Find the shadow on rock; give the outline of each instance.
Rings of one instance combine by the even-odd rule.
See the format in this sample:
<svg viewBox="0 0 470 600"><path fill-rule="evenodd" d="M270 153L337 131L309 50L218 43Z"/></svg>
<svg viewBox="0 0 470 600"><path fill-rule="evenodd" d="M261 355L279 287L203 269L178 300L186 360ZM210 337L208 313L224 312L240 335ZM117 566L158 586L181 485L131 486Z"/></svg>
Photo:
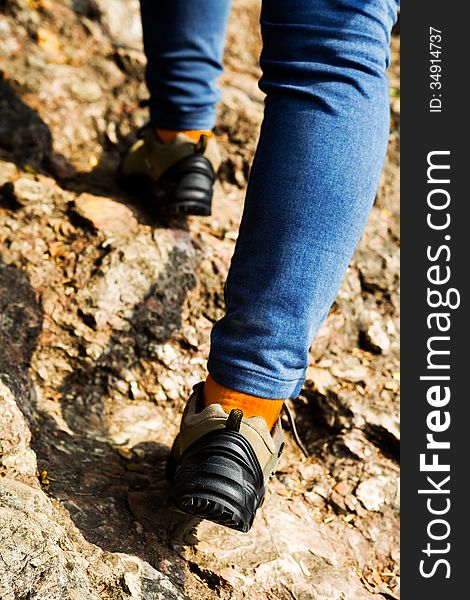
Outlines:
<svg viewBox="0 0 470 600"><path fill-rule="evenodd" d="M126 439L127 433L131 439L149 436L148 423L159 419L160 413L152 402L140 401L130 381L129 391L122 390L122 385L142 359L152 359L154 348L168 341L181 328L181 310L187 293L195 284L194 275L184 273L181 263L185 258L178 249L172 249L161 274L141 302L136 305L125 329L114 331L106 348L92 365L89 360L82 360L61 387L62 415L70 432L49 432L48 444L41 444L41 458L57 478L50 487L52 493L63 501L75 522L89 540L111 551L136 551L132 544L141 544L141 527L134 524L137 520L147 531L157 534L159 539L174 543L193 543L192 531L196 521L176 514L165 507L168 488L164 473L169 447L157 441L147 441L132 445ZM110 428L123 421L122 430L111 433ZM163 420L155 424L158 432L167 427ZM88 315L89 324L99 328L92 318Z"/></svg>
<svg viewBox="0 0 470 600"><path fill-rule="evenodd" d="M43 326L43 310L26 274L14 265L5 264L0 255L0 383L8 388L30 424L34 440L33 447L43 463L43 450L50 454L55 476L42 472L42 489L53 498L61 498L75 524L86 539L92 538L101 549L121 551L124 555L108 557L83 541L65 517L63 509L55 511L40 491L34 478L35 462L33 452L30 462L22 444L28 443L29 431L8 420L13 413L7 413L6 422L11 430L0 433L0 459L5 446L17 460L7 463L7 474L2 464L1 475L11 475L3 478L2 525L6 527L2 560L1 597L20 597L62 598L66 589L74 590L77 598L96 597L91 587L95 583L101 597L122 598L122 593L133 598L142 598L141 593L155 595L165 588L168 598L183 598L175 585L183 588L185 579L184 566L176 555L171 557L171 567L164 569L165 575L159 569L172 551L147 536L138 534L141 524L128 531L129 511L125 501L126 487L146 506L150 504L156 515L164 513L165 486L157 469L149 478L121 467L115 451L108 443L71 432L64 432L50 416L39 409L29 369ZM132 452L145 457L153 471L167 450L157 443L139 444ZM184 535L187 528L176 521L173 530ZM155 565L155 569L136 559L143 559ZM26 472L14 470L26 466L31 468Z"/></svg>
<svg viewBox="0 0 470 600"><path fill-rule="evenodd" d="M43 322L43 311L39 300L31 285L27 274L13 265L5 264L0 254L0 374L4 382L11 390L18 402L22 411L28 419L32 419L35 396L33 383L29 375L29 369L32 357L38 342Z"/></svg>
<svg viewBox="0 0 470 600"><path fill-rule="evenodd" d="M134 554L158 567L159 560L167 560L173 544L190 544L196 541L193 532L197 521L169 511L166 506L168 487L164 473L169 447L156 439L132 444L116 444L110 436L107 427L112 420L109 410L110 382L115 372L131 368L133 362L149 351L149 344L165 342L181 325L181 309L186 293L195 283L189 278L170 302L162 295L161 286L166 284L168 275L164 268L161 277L149 291L144 300L135 307L127 331L114 331L105 351L93 365L82 362L62 385L61 410L48 411L36 397L29 372L31 360L41 334L43 319L43 310L26 274L14 266L0 263L0 372L17 399L21 399L21 408L30 423L33 439L32 446L37 455L39 471L43 471L42 482L48 495L61 501L84 537L104 550ZM152 402L140 403L144 408L142 420L156 418L157 408ZM183 576L176 554L169 573L175 580L181 580ZM175 264L172 256L165 269L174 269ZM126 407L131 413L133 409L132 401L128 401Z"/></svg>
<svg viewBox="0 0 470 600"><path fill-rule="evenodd" d="M36 168L40 168L42 164L46 162L52 151L52 138L49 128L36 112L21 100L9 84L0 77L0 158L12 160L20 167L30 166Z"/></svg>
<svg viewBox="0 0 470 600"><path fill-rule="evenodd" d="M124 329L114 330L105 349L95 361L80 358L74 371L61 385L61 413L67 427L59 429L49 419L47 439L42 425L40 448L41 463L53 473L49 492L62 501L69 511L72 518L88 540L107 550L136 553L153 563L160 553L158 547L163 543L191 543L195 541L192 531L197 521L177 515L166 508L168 485L165 478L165 463L170 448L157 438L167 426L155 404L140 398L130 378L134 368L138 371L140 360L152 360L154 348L168 342L181 326L181 310L187 293L195 284L194 275L186 273L181 263L186 259L178 249L172 249L160 275L139 303L134 308ZM100 329L91 312L84 317L93 328ZM168 550L161 549L161 557L167 556ZM137 444L133 440L147 438Z"/></svg>

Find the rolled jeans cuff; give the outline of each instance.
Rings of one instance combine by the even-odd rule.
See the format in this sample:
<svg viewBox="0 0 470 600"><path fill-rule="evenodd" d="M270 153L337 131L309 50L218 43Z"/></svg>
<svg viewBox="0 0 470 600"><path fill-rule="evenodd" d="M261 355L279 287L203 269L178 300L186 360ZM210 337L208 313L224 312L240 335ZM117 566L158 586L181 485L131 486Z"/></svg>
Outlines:
<svg viewBox="0 0 470 600"><path fill-rule="evenodd" d="M283 380L275 379L268 375L262 373L233 366L210 357L207 366L211 376L218 384L231 389L262 398L276 400L281 399L296 398L301 391L305 378L305 370L303 370L301 376L292 380Z"/></svg>
<svg viewBox="0 0 470 600"><path fill-rule="evenodd" d="M168 111L153 103L150 103L150 116L153 127L178 131L193 130L212 130L215 124L216 118L216 110L212 107L205 109L198 109L197 111L187 112Z"/></svg>

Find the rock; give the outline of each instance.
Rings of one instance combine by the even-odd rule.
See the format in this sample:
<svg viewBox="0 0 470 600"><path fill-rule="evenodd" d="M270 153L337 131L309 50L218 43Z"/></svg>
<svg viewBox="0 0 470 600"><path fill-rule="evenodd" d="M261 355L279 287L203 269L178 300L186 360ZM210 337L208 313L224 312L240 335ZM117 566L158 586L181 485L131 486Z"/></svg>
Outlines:
<svg viewBox="0 0 470 600"><path fill-rule="evenodd" d="M98 101L102 95L102 90L100 86L96 81L84 80L77 77L71 79L68 84L68 87L73 96L81 102L92 103Z"/></svg>
<svg viewBox="0 0 470 600"><path fill-rule="evenodd" d="M132 210L123 204L105 197L95 196L83 192L74 202L74 210L77 215L85 220L96 230L103 231L106 235L113 236L128 237L137 231L137 220Z"/></svg>
<svg viewBox="0 0 470 600"><path fill-rule="evenodd" d="M12 34L12 31L8 21L0 20L0 52L6 55L11 55L18 51L20 47L16 39Z"/></svg>
<svg viewBox="0 0 470 600"><path fill-rule="evenodd" d="M36 457L30 446L31 435L25 418L17 406L12 392L3 381L0 372L0 430L2 434L0 440L0 478L7 476L26 482L35 487L39 487L37 476Z"/></svg>
<svg viewBox="0 0 470 600"><path fill-rule="evenodd" d="M138 329L145 329L158 339L163 336L173 322L179 322L181 302L187 290L194 286L193 266L194 252L188 240L171 249L172 235L163 230L155 241L144 231L130 239L120 239L117 250L106 255L101 262L100 268L77 295L76 300L82 311L92 322L94 328L98 331L111 324L116 329L125 328L131 318ZM105 215L111 219L115 208L122 207L122 219L118 221L120 227L126 228L125 235L129 230L129 209L108 199L105 204L113 210ZM86 207L92 205L91 217L99 219L98 224L114 228L100 216L99 205L86 199Z"/></svg>
<svg viewBox="0 0 470 600"><path fill-rule="evenodd" d="M105 25L115 41L121 44L125 44L135 48L140 49L142 45L142 32L138 0L95 0L96 4L99 8L101 14L100 19Z"/></svg>
<svg viewBox="0 0 470 600"><path fill-rule="evenodd" d="M86 599L99 600L105 593L108 598L117 598L112 590L121 585L129 600L179 600L184 598L167 577L139 558L123 554L115 554L112 563L106 555L84 541L70 523L65 526L56 522L57 517L55 508L43 492L4 478L0 490L0 542L2 549L2 577L0 581L0 597L5 600L12 600L26 595L33 600L78 600Z"/></svg>
<svg viewBox="0 0 470 600"><path fill-rule="evenodd" d="M25 419L18 409L12 392L0 380L0 428L2 435L0 450L0 546L2 550L2 559L0 567L0 597L4 600L12 600L26 596L32 600L77 600L83 599L98 600L105 594L107 598L118 598L113 591L119 586L130 600L181 600L185 598L167 577L139 558L117 552L111 557L86 541L72 523L67 512L55 505L40 488L36 473L36 454L29 448L30 432Z"/></svg>
<svg viewBox="0 0 470 600"><path fill-rule="evenodd" d="M390 345L390 340L386 333L382 327L379 321L375 321L363 334L363 346L367 349L375 353L385 353L389 349Z"/></svg>
<svg viewBox="0 0 470 600"><path fill-rule="evenodd" d="M373 445L359 429L353 429L344 433L339 440L342 445L354 456L361 460L367 461L366 460L370 459L371 455L375 453L375 448Z"/></svg>
<svg viewBox="0 0 470 600"><path fill-rule="evenodd" d="M5 182L5 180L13 179L18 176L18 170L17 166L13 163L5 161L0 161L0 182Z"/></svg>
<svg viewBox="0 0 470 600"><path fill-rule="evenodd" d="M341 361L332 366L331 371L336 377L344 379L353 382L365 381L368 377L368 370L363 366L358 358L345 355L347 356L342 357Z"/></svg>
<svg viewBox="0 0 470 600"><path fill-rule="evenodd" d="M180 396L180 387L174 377L164 374L159 377L158 382L161 386L165 393L168 398L172 400L177 400Z"/></svg>
<svg viewBox="0 0 470 600"><path fill-rule="evenodd" d="M313 388L323 395L327 394L329 390L331 390L335 388L337 384L337 379L333 376L329 370L325 369L321 369L316 367L311 366L307 369L306 378L307 382L313 382Z"/></svg>
<svg viewBox="0 0 470 600"><path fill-rule="evenodd" d="M366 509L373 511L379 511L383 504L396 504L398 493L397 481L388 477L381 475L364 480L360 483L355 491L355 493Z"/></svg>
<svg viewBox="0 0 470 600"><path fill-rule="evenodd" d="M176 361L178 360L178 354L173 347L169 344L165 344L158 347L156 352L156 356L166 367L170 369L174 369L176 365Z"/></svg>
<svg viewBox="0 0 470 600"><path fill-rule="evenodd" d="M132 599L139 600L186 600L187 597L183 596L175 586L163 575L148 564L135 557L122 555L125 572L123 578L123 584L124 591L128 593Z"/></svg>
<svg viewBox="0 0 470 600"><path fill-rule="evenodd" d="M2 549L2 576L0 582L0 596L6 600L11 600L28 594L30 598L57 600L64 597L64 588L67 599L73 600L85 597L98 600L99 596L90 584L86 575L87 562L75 552L61 527L52 521L53 509L49 501L43 492L5 478L0 487L0 542Z"/></svg>
<svg viewBox="0 0 470 600"><path fill-rule="evenodd" d="M40 177L35 178L26 176L21 176L13 182L14 191L13 191L16 201L25 206L30 206L34 204L40 205L44 203L44 201L51 193L51 183L47 179Z"/></svg>

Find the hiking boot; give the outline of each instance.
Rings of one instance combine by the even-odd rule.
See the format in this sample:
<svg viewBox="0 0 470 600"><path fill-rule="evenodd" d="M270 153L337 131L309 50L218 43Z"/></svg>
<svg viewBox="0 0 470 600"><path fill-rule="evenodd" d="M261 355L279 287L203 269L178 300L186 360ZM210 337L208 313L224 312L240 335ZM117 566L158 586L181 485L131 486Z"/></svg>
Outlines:
<svg viewBox="0 0 470 600"><path fill-rule="evenodd" d="M142 196L153 204L155 209L163 213L174 215L182 214L207 216L211 214L213 186L221 160L219 149L214 137L202 134L197 142L183 133L178 133L171 143L161 143L154 128L149 125L140 130L138 139L127 152L120 165L118 175L118 183L133 195Z"/></svg>
<svg viewBox="0 0 470 600"><path fill-rule="evenodd" d="M195 386L183 413L180 431L175 440L167 462L166 475L172 485L168 505L171 509L220 524L246 533L251 527L257 510L264 500L266 482L275 471L283 445L280 418L270 432L264 419L257 416L246 419L240 409L232 409L228 415L220 404L212 404L203 408L203 382Z"/></svg>

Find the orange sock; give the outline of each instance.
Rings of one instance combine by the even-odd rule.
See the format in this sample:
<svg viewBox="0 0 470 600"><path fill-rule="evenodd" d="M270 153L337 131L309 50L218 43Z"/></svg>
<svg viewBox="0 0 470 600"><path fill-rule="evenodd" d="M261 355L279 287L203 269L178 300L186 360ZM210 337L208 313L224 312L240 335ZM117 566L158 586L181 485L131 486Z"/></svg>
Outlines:
<svg viewBox="0 0 470 600"><path fill-rule="evenodd" d="M253 416L260 416L264 418L270 431L280 414L284 400L262 398L250 395L224 387L215 382L209 374L204 386L204 407L213 404L220 404L228 414L232 408L238 408L242 410L245 418L249 418Z"/></svg>
<svg viewBox="0 0 470 600"><path fill-rule="evenodd" d="M205 135L208 137L212 137L212 132L208 130L187 130L183 131L163 129L157 128L157 134L159 138L164 144L172 143L178 133L182 133L189 137L195 141L199 141L201 135Z"/></svg>

